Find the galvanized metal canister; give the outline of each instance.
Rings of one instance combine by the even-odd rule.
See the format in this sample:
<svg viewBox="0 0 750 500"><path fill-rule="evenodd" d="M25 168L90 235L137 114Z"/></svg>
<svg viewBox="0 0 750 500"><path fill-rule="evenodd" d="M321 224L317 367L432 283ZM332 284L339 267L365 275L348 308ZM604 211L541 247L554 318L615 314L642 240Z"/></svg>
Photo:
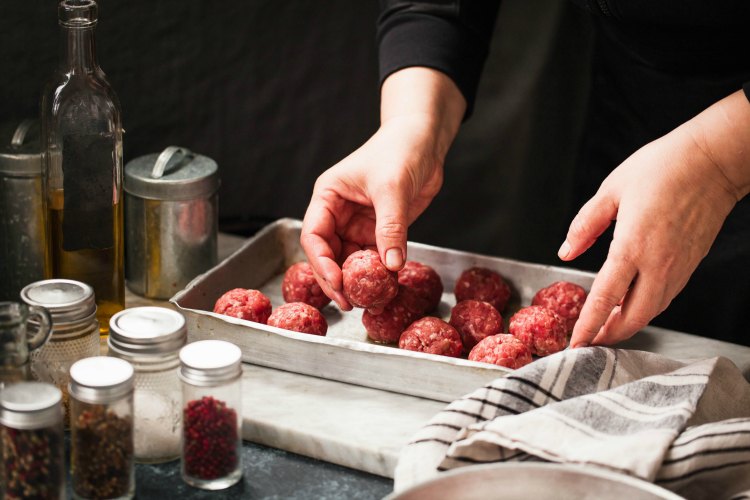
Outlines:
<svg viewBox="0 0 750 500"><path fill-rule="evenodd" d="M168 299L194 278L215 265L217 260L218 212L218 189L220 184L217 163L213 160L180 147L170 146L160 154L147 155L130 161L125 167L124 183L125 197L125 233L126 237L125 270L127 286L136 293L151 298Z"/></svg>
<svg viewBox="0 0 750 500"><path fill-rule="evenodd" d="M45 257L46 247L42 182L42 155L39 137L38 123L32 120L25 120L14 129L11 139L0 145L0 265L3 269L3 274L0 280L0 300L18 300L20 290L29 283L43 279L45 275Z"/></svg>

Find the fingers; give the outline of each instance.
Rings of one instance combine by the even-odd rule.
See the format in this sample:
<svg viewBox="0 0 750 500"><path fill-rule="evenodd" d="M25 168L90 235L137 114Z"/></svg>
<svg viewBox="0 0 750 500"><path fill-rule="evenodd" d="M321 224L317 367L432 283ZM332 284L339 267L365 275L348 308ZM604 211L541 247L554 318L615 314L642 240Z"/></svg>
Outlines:
<svg viewBox="0 0 750 500"><path fill-rule="evenodd" d="M601 190L583 206L571 223L565 240L558 252L559 258L565 261L573 260L587 250L606 229L617 216L617 204L611 197Z"/></svg>
<svg viewBox="0 0 750 500"><path fill-rule="evenodd" d="M353 309L342 293L343 283L341 270L336 262L336 253L331 246L332 243L340 247L341 243L335 233L335 219L323 201L314 195L305 215L300 239L300 243L307 257L317 281L324 293L338 304L341 309L347 311Z"/></svg>
<svg viewBox="0 0 750 500"><path fill-rule="evenodd" d="M598 345L610 345L625 340L644 327L657 315L666 308L665 284L663 279L654 279L653 274L639 274L638 278L627 294L621 306L615 308L601 329L591 343Z"/></svg>
<svg viewBox="0 0 750 500"><path fill-rule="evenodd" d="M407 206L406 197L400 194L400 190L394 189L383 190L378 196L373 197L373 201L376 217L375 237L377 246L381 259L387 268L392 271L398 271L403 267L406 257L407 223Z"/></svg>
<svg viewBox="0 0 750 500"><path fill-rule="evenodd" d="M636 266L629 260L617 257L611 252L595 279L590 292L585 302L578 320L575 324L570 343L573 348L590 346L602 327L626 294L631 283L636 276L637 270Z"/></svg>

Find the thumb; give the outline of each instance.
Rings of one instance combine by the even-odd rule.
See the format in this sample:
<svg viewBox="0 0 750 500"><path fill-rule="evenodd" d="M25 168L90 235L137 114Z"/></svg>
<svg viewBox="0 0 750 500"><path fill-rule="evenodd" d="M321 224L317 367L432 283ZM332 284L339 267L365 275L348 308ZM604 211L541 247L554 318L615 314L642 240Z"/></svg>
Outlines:
<svg viewBox="0 0 750 500"><path fill-rule="evenodd" d="M401 196L396 190L391 190L373 200L376 219L375 236L377 248L381 259L387 268L392 271L397 271L402 268L406 258L407 224L407 205L405 197Z"/></svg>
<svg viewBox="0 0 750 500"><path fill-rule="evenodd" d="M618 208L616 202L601 190L582 207L571 223L565 240L558 252L558 257L565 261L573 260L586 251L607 228L616 217Z"/></svg>

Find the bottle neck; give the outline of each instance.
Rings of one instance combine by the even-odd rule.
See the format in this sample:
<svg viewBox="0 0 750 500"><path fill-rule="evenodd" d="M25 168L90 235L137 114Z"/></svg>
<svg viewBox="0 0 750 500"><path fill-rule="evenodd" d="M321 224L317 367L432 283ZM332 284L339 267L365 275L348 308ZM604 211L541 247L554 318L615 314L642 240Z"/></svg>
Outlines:
<svg viewBox="0 0 750 500"><path fill-rule="evenodd" d="M91 73L97 69L97 65L95 53L95 47L94 26L86 27L71 27L61 26L60 31L61 42L60 45L62 51L60 61L62 70L67 73Z"/></svg>

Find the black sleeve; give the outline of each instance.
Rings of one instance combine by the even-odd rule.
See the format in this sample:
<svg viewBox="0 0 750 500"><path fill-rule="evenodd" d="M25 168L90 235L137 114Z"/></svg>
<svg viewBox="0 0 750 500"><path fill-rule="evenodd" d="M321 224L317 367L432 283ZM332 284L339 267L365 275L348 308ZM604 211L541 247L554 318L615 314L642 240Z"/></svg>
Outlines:
<svg viewBox="0 0 750 500"><path fill-rule="evenodd" d="M390 74L401 69L412 66L424 66L444 72L455 82L467 101L466 119L471 113L481 72L489 50L489 45L498 11L500 0L443 0L421 1L381 0L381 14L378 20L377 35L379 50L379 69L381 85Z"/></svg>
<svg viewBox="0 0 750 500"><path fill-rule="evenodd" d="M742 88L747 99L750 101L750 81L744 83Z"/></svg>

